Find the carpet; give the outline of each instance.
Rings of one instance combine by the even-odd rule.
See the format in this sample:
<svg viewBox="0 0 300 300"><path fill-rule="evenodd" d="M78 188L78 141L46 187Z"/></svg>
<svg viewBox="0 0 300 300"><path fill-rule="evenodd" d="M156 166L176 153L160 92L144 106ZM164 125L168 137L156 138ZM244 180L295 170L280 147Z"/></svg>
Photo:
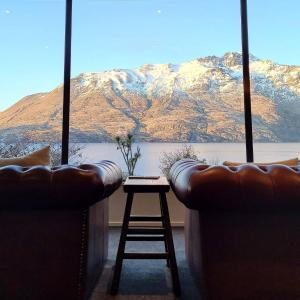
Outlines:
<svg viewBox="0 0 300 300"><path fill-rule="evenodd" d="M165 260L124 260L123 265L119 289L119 293L113 296L109 294L109 290L112 278L117 249L120 235L120 229L110 229L109 238L109 249L108 260L102 274L90 300L160 300L184 299L191 300L201 300L200 294L191 275L189 268L185 259L184 246L184 234L183 229L173 229L173 235L179 274L181 285L182 293L181 297L175 297L172 291L171 276L169 270L166 266ZM164 247L163 242L127 242L126 247L126 251L137 252L164 252Z"/></svg>

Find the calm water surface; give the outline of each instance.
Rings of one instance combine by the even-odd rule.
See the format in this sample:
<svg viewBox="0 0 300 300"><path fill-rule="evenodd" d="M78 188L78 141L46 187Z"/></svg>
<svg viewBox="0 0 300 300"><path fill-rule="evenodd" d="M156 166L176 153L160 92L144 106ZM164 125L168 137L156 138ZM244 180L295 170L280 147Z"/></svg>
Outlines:
<svg viewBox="0 0 300 300"><path fill-rule="evenodd" d="M239 161L246 161L246 155L245 144L241 143L193 143L192 146L199 157L204 158L210 163L216 163L221 164L224 160ZM160 162L160 158L164 152L171 152L182 147L184 144L176 143L140 143L141 152L142 156L138 162L136 168L136 174L156 175L161 173L159 168ZM287 159L295 157L299 157L300 147L300 143L258 143L254 145L254 156L256 162L269 162ZM91 143L89 144L83 144L83 151L82 149L83 159L87 162L97 162L104 159L112 160L121 166L124 171L126 166L123 160L121 153L117 148L116 144L112 143Z"/></svg>

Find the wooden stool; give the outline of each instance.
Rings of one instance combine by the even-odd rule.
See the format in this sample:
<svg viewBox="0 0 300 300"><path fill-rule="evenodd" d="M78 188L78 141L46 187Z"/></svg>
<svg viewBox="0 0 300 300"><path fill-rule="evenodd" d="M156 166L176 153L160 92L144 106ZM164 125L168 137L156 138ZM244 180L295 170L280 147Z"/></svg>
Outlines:
<svg viewBox="0 0 300 300"><path fill-rule="evenodd" d="M179 296L181 291L174 247L166 194L171 189L168 180L164 177L136 177L132 176L127 178L123 186L124 192L128 194L119 244L111 290L111 294L116 294L118 291L123 259L167 259L167 266L170 267L172 278L174 294ZM158 193L160 201L161 215L157 216L149 215L131 215L131 211L134 195L134 193ZM163 241L165 245L165 252L161 253L125 253L126 241ZM161 222L163 226L152 228L142 227L136 228L129 226L129 221L134 221L139 222L144 221L157 222Z"/></svg>

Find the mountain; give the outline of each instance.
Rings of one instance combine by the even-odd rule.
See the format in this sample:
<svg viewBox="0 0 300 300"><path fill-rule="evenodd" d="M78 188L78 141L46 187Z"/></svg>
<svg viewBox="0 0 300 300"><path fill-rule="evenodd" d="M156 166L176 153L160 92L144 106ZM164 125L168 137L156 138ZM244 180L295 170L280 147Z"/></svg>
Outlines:
<svg viewBox="0 0 300 300"><path fill-rule="evenodd" d="M71 80L71 106L70 137L72 142L93 142L112 141L116 135L124 134L129 131L133 132L139 141L198 142L239 142L244 140L244 125L242 71L242 58L240 53L226 53L223 57L208 56L177 65L171 64L147 64L135 69L118 69L96 73L83 73ZM300 67L277 64L268 60L261 60L251 55L250 62L254 140L262 142L300 142ZM17 136L28 136L35 141L60 140L61 136L63 85L47 93L41 93L27 96L5 111L0 113L0 135L2 139L12 140Z"/></svg>

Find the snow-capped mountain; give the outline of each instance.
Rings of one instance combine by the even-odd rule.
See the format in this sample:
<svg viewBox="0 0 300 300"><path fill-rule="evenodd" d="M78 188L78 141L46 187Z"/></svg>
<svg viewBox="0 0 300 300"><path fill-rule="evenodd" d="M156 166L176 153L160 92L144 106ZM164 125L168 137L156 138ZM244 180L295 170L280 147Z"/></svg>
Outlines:
<svg viewBox="0 0 300 300"><path fill-rule="evenodd" d="M240 53L227 53L222 57L208 56L177 65L171 64L144 65L136 69L118 69L96 73L83 73L71 80L71 116L70 135L71 141L90 142L112 141L117 136L132 130L140 141L208 142L235 142L244 140L243 88L242 83L242 58ZM300 67L283 65L251 56L250 60L254 137L255 141L300 142ZM0 138L14 139L16 135L28 135L36 141L45 141L51 139L59 140L61 134L63 85L49 92L27 96L5 111L0 113Z"/></svg>

